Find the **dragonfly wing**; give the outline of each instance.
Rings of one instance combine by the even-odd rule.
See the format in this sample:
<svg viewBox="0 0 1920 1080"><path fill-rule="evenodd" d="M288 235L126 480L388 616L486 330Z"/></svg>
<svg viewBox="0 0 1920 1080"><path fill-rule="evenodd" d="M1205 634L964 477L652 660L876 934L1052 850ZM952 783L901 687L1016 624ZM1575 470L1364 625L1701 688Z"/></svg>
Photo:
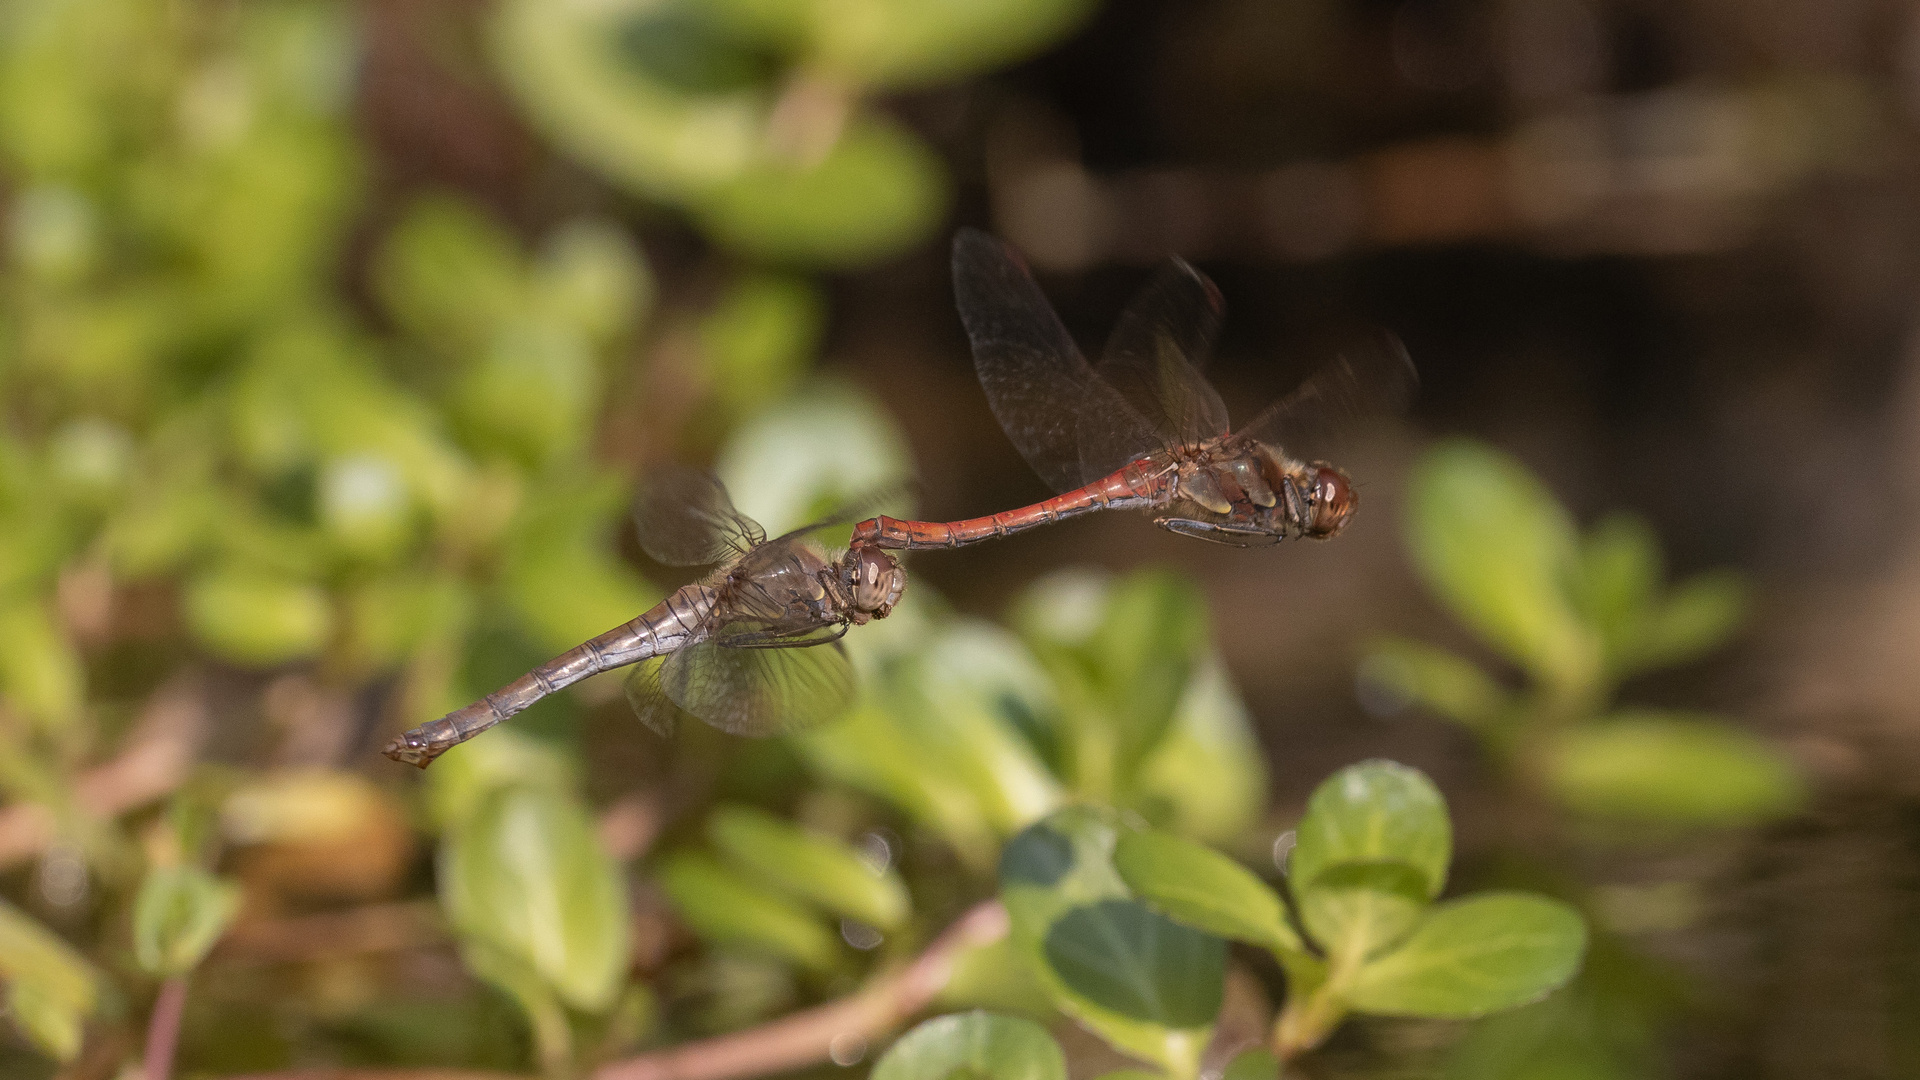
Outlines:
<svg viewBox="0 0 1920 1080"><path fill-rule="evenodd" d="M735 735L762 736L802 728L834 718L852 704L855 686L853 671L845 650L836 642L800 648L729 648L713 639L675 652L660 669L659 684L665 696L681 709L722 730ZM717 638L732 636L724 629Z"/></svg>
<svg viewBox="0 0 1920 1080"><path fill-rule="evenodd" d="M683 711L665 694L661 684L661 670L669 657L654 659L635 665L624 682L625 696L638 719L647 727L663 738L672 738Z"/></svg>
<svg viewBox="0 0 1920 1080"><path fill-rule="evenodd" d="M1030 273L1007 245L977 230L963 229L955 238L952 263L957 306L972 347L977 373L996 418L1027 462L1056 490L1068 491L1109 472L1158 446L1150 424L1113 388L1099 378L1085 360Z"/></svg>
<svg viewBox="0 0 1920 1080"><path fill-rule="evenodd" d="M1405 408L1419 385L1417 373L1403 344L1395 336L1382 333L1370 341L1347 350L1288 395L1273 404L1242 427L1239 433L1283 449L1291 456L1305 460L1328 455L1360 419L1397 414Z"/></svg>
<svg viewBox="0 0 1920 1080"><path fill-rule="evenodd" d="M735 509L722 483L710 473L680 465L668 465L651 474L636 505L635 518L640 544L650 558L667 565L706 565L733 558L766 541L761 526Z"/></svg>
<svg viewBox="0 0 1920 1080"><path fill-rule="evenodd" d="M1171 445L1191 445L1226 434L1230 430L1224 401L1201 372L1212 351L1224 310L1223 298L1212 282L1184 260L1174 259L1136 295L1117 323L1095 373L1117 390L1152 426L1162 442Z"/></svg>

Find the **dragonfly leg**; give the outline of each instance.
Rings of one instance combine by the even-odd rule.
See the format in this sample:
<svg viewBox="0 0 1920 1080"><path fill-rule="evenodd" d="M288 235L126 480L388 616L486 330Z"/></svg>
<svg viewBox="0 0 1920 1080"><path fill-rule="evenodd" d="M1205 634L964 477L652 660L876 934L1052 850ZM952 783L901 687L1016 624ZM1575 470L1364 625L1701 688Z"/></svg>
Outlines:
<svg viewBox="0 0 1920 1080"><path fill-rule="evenodd" d="M723 636L717 639L717 644L731 648L788 648L811 647L837 641L847 633L850 624L841 621L823 632L821 627L810 627L793 631L755 631Z"/></svg>
<svg viewBox="0 0 1920 1080"><path fill-rule="evenodd" d="M1231 525L1193 519L1169 518L1155 518L1155 524L1171 532L1229 546L1244 547L1269 546L1280 543L1285 537L1254 526Z"/></svg>

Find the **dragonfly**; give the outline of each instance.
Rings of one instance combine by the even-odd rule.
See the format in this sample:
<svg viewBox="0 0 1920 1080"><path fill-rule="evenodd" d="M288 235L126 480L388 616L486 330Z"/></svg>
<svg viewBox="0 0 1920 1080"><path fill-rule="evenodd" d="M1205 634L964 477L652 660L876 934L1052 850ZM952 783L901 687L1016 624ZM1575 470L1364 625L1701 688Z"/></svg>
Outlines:
<svg viewBox="0 0 1920 1080"><path fill-rule="evenodd" d="M851 548L833 558L814 540L814 533L857 515L837 514L769 540L760 524L735 509L722 483L708 472L673 466L657 473L639 501L635 516L641 546L652 559L665 565L713 567L702 578L681 588L647 612L556 657L480 700L398 736L382 750L391 759L424 768L447 750L514 716L548 695L603 671L638 664L626 682L626 696L640 719L660 734L669 736L682 712L735 735L767 735L827 719L842 712L853 696L853 670L839 640L851 627L888 616L905 591L906 574L890 554L873 548Z"/></svg>
<svg viewBox="0 0 1920 1080"><path fill-rule="evenodd" d="M953 251L953 285L979 378L995 416L1025 459L1060 495L1032 505L984 517L948 522L907 521L879 515L855 525L853 546L889 549L952 548L1007 535L1097 510L1136 508L1152 511L1156 525L1176 533L1239 547L1266 546L1297 538L1330 539L1344 530L1360 500L1348 474L1324 460L1295 458L1282 447L1320 443L1357 417L1402 409L1418 381L1404 348L1392 337L1342 356L1236 430L1230 428L1224 402L1202 373L1225 311L1221 293L1205 275L1176 257L1146 285L1120 316L1098 366L1088 364L1018 255L1002 242L971 228L957 234Z"/></svg>

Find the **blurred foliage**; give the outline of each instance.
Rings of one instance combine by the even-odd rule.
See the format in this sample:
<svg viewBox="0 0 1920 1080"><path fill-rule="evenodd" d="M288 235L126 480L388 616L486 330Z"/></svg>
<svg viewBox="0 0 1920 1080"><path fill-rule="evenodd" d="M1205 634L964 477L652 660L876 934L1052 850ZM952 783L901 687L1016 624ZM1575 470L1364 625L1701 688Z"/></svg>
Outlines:
<svg viewBox="0 0 1920 1080"><path fill-rule="evenodd" d="M1407 640L1381 641L1362 667L1363 693L1388 706L1416 705L1471 730L1504 769L1520 815L1534 815L1536 835L1518 846L1525 880L1544 881L1591 914L1608 915L1602 896L1562 867L1564 843L1659 844L1696 829L1724 829L1776 820L1802 805L1805 787L1791 761L1766 741L1727 720L1704 714L1624 706L1615 702L1623 683L1645 673L1694 661L1724 643L1738 628L1747 606L1744 583L1729 573L1711 570L1669 586L1657 541L1643 521L1626 514L1607 517L1583 536L1563 507L1517 462L1482 444L1456 439L1428 450L1413 476L1407 537L1411 555L1433 592L1485 647L1525 676L1518 690L1476 662L1433 644ZM1668 980L1622 942L1602 940L1615 962L1556 1001L1492 1022L1460 1046L1460 1075L1519 1077L1571 1053L1585 1061L1578 1075L1621 1078L1647 1075L1658 1019L1676 1005ZM1474 913L1457 916L1470 928Z"/></svg>

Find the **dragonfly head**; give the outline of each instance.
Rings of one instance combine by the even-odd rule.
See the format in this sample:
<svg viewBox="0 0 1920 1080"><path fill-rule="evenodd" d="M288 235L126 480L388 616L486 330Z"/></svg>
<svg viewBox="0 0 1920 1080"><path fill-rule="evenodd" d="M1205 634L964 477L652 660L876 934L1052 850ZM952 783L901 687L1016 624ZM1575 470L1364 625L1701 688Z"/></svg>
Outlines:
<svg viewBox="0 0 1920 1080"><path fill-rule="evenodd" d="M857 545L843 558L843 569L854 622L863 624L870 618L885 618L902 596L906 583L905 572L891 555L881 549Z"/></svg>
<svg viewBox="0 0 1920 1080"><path fill-rule="evenodd" d="M1337 535L1345 526L1359 503L1359 495L1345 473L1325 462L1315 461L1305 469L1303 491L1309 501L1309 511L1302 534L1309 538L1327 539Z"/></svg>

